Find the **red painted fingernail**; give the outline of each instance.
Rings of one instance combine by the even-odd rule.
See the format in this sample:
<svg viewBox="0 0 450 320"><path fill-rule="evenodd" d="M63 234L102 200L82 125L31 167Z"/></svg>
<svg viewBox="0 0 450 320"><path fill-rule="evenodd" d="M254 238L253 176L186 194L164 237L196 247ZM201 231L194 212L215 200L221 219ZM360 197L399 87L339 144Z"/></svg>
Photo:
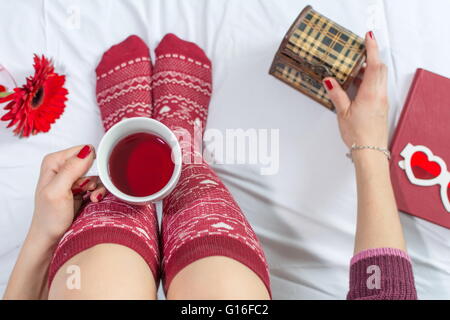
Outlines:
<svg viewBox="0 0 450 320"><path fill-rule="evenodd" d="M87 185L90 181L90 179L86 179L80 186L80 188L82 188Z"/></svg>
<svg viewBox="0 0 450 320"><path fill-rule="evenodd" d="M325 79L325 84L327 88L329 91L333 90L334 86L333 88L333 84L331 80L327 79L326 81Z"/></svg>
<svg viewBox="0 0 450 320"><path fill-rule="evenodd" d="M369 33L369 37L370 36L372 40L375 40L375 37L373 31L370 31Z"/></svg>
<svg viewBox="0 0 450 320"><path fill-rule="evenodd" d="M77 155L77 157L81 159L85 159L91 152L91 147L88 145L87 145L83 147Z"/></svg>
<svg viewBox="0 0 450 320"><path fill-rule="evenodd" d="M73 195L78 195L84 191L80 188L77 188L72 190Z"/></svg>
<svg viewBox="0 0 450 320"><path fill-rule="evenodd" d="M102 200L103 196L101 193L97 195L97 200L100 201Z"/></svg>

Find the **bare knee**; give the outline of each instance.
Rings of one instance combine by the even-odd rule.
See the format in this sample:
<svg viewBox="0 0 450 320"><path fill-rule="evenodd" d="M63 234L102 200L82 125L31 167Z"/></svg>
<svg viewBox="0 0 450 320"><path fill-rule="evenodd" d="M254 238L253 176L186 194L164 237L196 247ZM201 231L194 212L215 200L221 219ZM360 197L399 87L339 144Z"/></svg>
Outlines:
<svg viewBox="0 0 450 320"><path fill-rule="evenodd" d="M142 257L134 251L124 246L113 244L102 244L93 247L78 254L65 263L57 272L50 288L49 295L49 299L156 299L156 287L152 272Z"/></svg>
<svg viewBox="0 0 450 320"><path fill-rule="evenodd" d="M189 265L183 269L175 276L170 285L167 295L168 299L181 300L187 299L202 300L265 300L271 298L262 280L250 269L239 262L230 258L217 256L201 259Z"/></svg>

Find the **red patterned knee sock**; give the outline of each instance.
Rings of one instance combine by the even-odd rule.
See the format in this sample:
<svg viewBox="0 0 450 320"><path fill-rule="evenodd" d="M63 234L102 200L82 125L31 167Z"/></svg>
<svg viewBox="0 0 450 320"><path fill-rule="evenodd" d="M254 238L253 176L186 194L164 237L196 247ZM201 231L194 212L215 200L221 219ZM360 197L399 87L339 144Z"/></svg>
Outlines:
<svg viewBox="0 0 450 320"><path fill-rule="evenodd" d="M123 118L138 117L151 117L152 113L152 102L151 83L152 67L149 49L142 39L136 36L131 36L119 44L112 47L103 55L102 60L96 70L97 76L97 84L96 88L97 100L100 109L104 127L107 130Z"/></svg>
<svg viewBox="0 0 450 320"><path fill-rule="evenodd" d="M177 273L192 262L210 256L225 256L239 261L255 272L262 280L270 292L270 286L267 262L257 237L240 209L227 189L209 166L202 161L198 164L184 164L178 186L164 202L164 212L162 224L162 233L163 259L162 266L164 285L166 293L172 280ZM203 51L197 45L182 40L169 33L161 42L156 51L157 59L153 76L154 118L162 122L179 134L183 132L194 136L194 132L205 127L212 87L211 64ZM192 160L193 151L188 148L187 142L183 139L182 144L184 160Z"/></svg>
<svg viewBox="0 0 450 320"><path fill-rule="evenodd" d="M121 201L109 193L100 203L90 203L83 208L56 248L49 270L49 286L60 267L75 255L93 246L104 243L112 243L122 245L132 249L142 256L149 266L157 284L159 279L159 267L160 261L158 227L154 206L134 206ZM107 130L115 123L126 117L151 115L151 93L150 89L151 77L151 65L148 48L139 37L132 36L120 44L113 47L105 53L97 69L98 78L97 83L97 97L105 129Z"/></svg>

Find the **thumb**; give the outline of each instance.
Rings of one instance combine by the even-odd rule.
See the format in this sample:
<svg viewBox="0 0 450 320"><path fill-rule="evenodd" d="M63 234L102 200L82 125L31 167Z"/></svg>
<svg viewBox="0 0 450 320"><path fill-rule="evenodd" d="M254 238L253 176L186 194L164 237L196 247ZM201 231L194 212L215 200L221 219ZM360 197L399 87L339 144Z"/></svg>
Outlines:
<svg viewBox="0 0 450 320"><path fill-rule="evenodd" d="M343 89L339 83L333 78L325 78L323 82L326 89L329 97L333 103L336 109L337 115L341 115L346 113L351 104L351 101L347 94Z"/></svg>
<svg viewBox="0 0 450 320"><path fill-rule="evenodd" d="M95 157L95 151L92 145L86 145L79 150L76 154L68 158L61 167L61 168L56 175L53 180L52 185L55 189L55 191L70 191L74 183L87 172L92 165Z"/></svg>

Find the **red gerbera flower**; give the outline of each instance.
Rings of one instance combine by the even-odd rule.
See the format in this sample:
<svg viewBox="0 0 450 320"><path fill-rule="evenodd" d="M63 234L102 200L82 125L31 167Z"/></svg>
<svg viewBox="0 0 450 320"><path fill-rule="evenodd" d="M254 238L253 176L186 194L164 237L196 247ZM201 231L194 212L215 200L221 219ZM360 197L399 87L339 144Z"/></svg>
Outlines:
<svg viewBox="0 0 450 320"><path fill-rule="evenodd" d="M2 103L10 101L4 109L10 111L0 119L4 121L10 121L8 127L16 125L14 133L27 138L31 134L35 135L40 132L48 132L51 126L64 112L68 91L64 88L65 76L55 73L53 63L43 56L39 57L34 54L34 63L35 75L27 78L26 84L21 87L15 88L13 93L0 99L0 103Z"/></svg>

